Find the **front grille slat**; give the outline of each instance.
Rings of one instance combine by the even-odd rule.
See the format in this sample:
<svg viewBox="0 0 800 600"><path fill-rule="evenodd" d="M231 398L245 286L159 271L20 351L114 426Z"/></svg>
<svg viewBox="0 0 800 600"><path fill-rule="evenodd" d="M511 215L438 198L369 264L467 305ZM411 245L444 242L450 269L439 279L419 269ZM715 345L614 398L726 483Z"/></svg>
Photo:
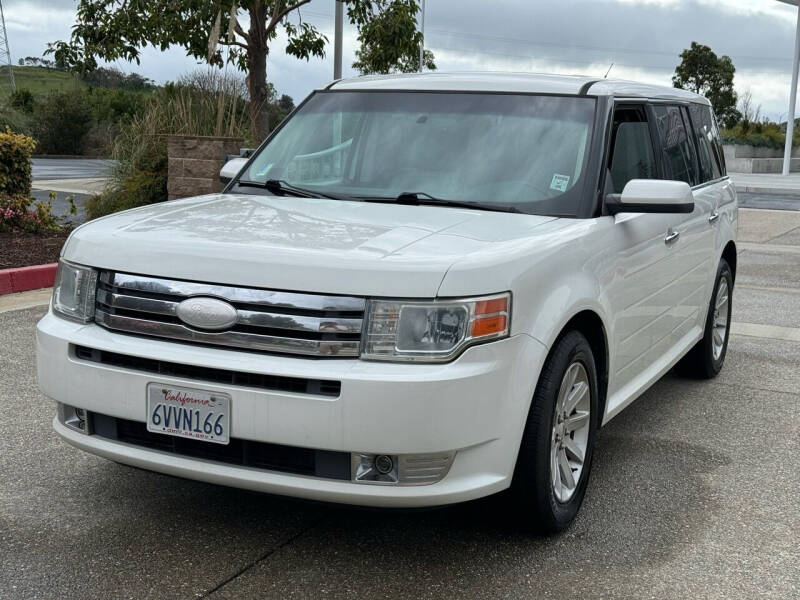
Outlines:
<svg viewBox="0 0 800 600"><path fill-rule="evenodd" d="M358 357L360 350L360 342L366 300L362 298L303 294L189 282L102 271L97 294L95 321L105 328L126 333L159 337L181 342L214 345L261 352L319 357ZM206 296L225 300L236 309L236 323L224 331L203 330L186 325L178 317L178 306L182 301L195 296Z"/></svg>
<svg viewBox="0 0 800 600"><path fill-rule="evenodd" d="M134 275L103 270L100 274L100 281L121 290L127 289L149 293L154 293L180 297L203 296L211 296L225 299L233 303L253 304L275 308L285 308L309 311L364 313L366 299L346 296L330 296L314 294L305 294L192 282Z"/></svg>
<svg viewBox="0 0 800 600"><path fill-rule="evenodd" d="M152 314L172 316L176 315L177 307L179 303L177 302L134 296L123 295L110 292L104 289L99 289L97 295L97 301L107 307Z"/></svg>
<svg viewBox="0 0 800 600"><path fill-rule="evenodd" d="M74 356L79 360L92 362L104 365L169 377L188 379L198 382L205 382L292 393L338 397L341 391L341 381L325 380L235 371L190 365L148 358L144 358L80 346L74 346Z"/></svg>
<svg viewBox="0 0 800 600"><path fill-rule="evenodd" d="M239 310L238 323L252 326L295 331L344 334L360 334L362 329L362 318L333 318L307 317L274 313L259 312L247 310Z"/></svg>

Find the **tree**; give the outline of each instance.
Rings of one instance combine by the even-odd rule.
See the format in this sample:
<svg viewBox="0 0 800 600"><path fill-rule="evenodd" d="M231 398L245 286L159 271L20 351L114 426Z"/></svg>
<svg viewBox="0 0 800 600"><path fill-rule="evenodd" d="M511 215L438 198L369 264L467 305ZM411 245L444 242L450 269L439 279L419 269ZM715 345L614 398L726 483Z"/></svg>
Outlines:
<svg viewBox="0 0 800 600"><path fill-rule="evenodd" d="M419 72L419 50L423 40L422 33L418 30L416 16L420 8L416 0L388 0L373 5L363 12L351 11L351 18L359 27L358 41L362 44L356 52L356 60L352 66L363 74L404 72ZM425 50L423 60L427 69L436 70L432 51Z"/></svg>
<svg viewBox="0 0 800 600"><path fill-rule="evenodd" d="M724 127L732 127L737 123L741 116L736 108L737 102L737 95L733 87L735 68L730 57L725 55L718 57L709 47L693 41L690 48L683 50L680 56L683 61L676 67L675 74L672 79L674 87L686 89L705 96L711 103L718 118L722 123Z"/></svg>
<svg viewBox="0 0 800 600"><path fill-rule="evenodd" d="M287 113L293 110L295 106L293 98L287 94L283 94L278 101L279 108Z"/></svg>
<svg viewBox="0 0 800 600"><path fill-rule="evenodd" d="M316 27L303 19L300 9L312 0L145 0L79 0L76 21L69 41L58 41L48 45L47 53L54 54L57 63L83 73L97 69L97 60L114 61L120 59L139 62L140 50L148 44L163 50L178 45L190 56L208 61L212 65L222 66L227 60L247 73L251 126L255 141L263 139L269 131L269 111L263 110L269 101L266 66L270 45L282 29L287 38L286 53L301 59L324 56L327 39ZM350 20L361 29L374 17L381 14L386 5L399 0L345 0ZM385 40L388 44L405 46L408 40L398 38ZM241 10L246 14L246 31L238 18ZM221 52L224 47L228 48L227 57Z"/></svg>
<svg viewBox="0 0 800 600"><path fill-rule="evenodd" d="M127 74L115 67L109 68L99 67L93 71L87 72L82 75L83 80L91 85L113 88L122 88L136 90L143 90L153 87L153 81L136 73Z"/></svg>

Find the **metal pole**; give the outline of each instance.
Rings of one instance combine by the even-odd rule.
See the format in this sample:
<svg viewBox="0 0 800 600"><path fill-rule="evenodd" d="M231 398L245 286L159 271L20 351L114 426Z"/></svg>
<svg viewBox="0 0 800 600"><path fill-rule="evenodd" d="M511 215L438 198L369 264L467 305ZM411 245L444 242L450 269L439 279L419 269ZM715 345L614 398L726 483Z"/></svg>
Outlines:
<svg viewBox="0 0 800 600"><path fill-rule="evenodd" d="M421 0L421 39L420 46L419 69L420 74L423 70L424 66L424 52L425 42L424 38L425 20L425 0Z"/></svg>
<svg viewBox="0 0 800 600"><path fill-rule="evenodd" d="M335 30L334 34L335 38L334 43L334 79L342 79L342 51L343 21L344 5L341 0L335 0Z"/></svg>
<svg viewBox="0 0 800 600"><path fill-rule="evenodd" d="M13 67L7 35L2 4L2 0L0 0L0 56L5 53L5 61L0 57L0 65L6 62L9 70L9 75L11 90L16 91L15 83L13 71Z"/></svg>
<svg viewBox="0 0 800 600"><path fill-rule="evenodd" d="M800 6L798 6L798 11L793 62L793 67L789 108L787 119L786 136L782 174L784 176L789 176L790 170L794 124L798 82L798 71L800 68Z"/></svg>

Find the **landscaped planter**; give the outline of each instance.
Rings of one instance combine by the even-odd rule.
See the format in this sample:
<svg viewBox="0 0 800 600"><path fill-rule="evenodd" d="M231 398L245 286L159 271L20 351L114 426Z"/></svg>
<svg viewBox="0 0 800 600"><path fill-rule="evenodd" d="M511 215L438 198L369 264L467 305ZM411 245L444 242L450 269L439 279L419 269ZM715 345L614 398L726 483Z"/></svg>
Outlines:
<svg viewBox="0 0 800 600"><path fill-rule="evenodd" d="M241 138L192 136L169 136L168 141L168 180L167 187L170 200L197 195L219 192L223 187L219 179L219 173L229 154L238 154L244 142Z"/></svg>

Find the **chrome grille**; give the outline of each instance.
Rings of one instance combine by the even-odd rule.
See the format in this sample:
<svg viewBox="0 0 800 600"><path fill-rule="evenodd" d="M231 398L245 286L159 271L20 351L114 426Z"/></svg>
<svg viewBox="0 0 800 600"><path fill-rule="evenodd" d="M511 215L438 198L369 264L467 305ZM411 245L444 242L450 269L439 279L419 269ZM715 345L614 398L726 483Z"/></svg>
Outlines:
<svg viewBox="0 0 800 600"><path fill-rule="evenodd" d="M99 325L115 331L166 338L171 340L239 348L255 351L325 357L358 357L365 304L364 298L305 294L173 280L106 271L99 275L95 320ZM237 316L235 324L223 331L202 330L185 325L177 316L178 304L191 297L209 297L225 300L236 309Z"/></svg>

